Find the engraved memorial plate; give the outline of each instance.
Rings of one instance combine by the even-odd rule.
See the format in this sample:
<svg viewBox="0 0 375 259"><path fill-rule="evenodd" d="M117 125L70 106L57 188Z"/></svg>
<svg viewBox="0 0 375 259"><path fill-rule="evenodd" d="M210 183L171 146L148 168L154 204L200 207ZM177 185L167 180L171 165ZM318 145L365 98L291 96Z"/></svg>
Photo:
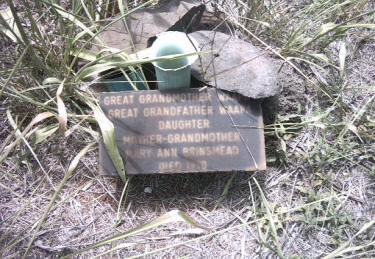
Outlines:
<svg viewBox="0 0 375 259"><path fill-rule="evenodd" d="M209 172L252 171L266 169L263 125L262 113L260 105L257 101L235 94L211 88L200 91L196 89L188 89L169 91L161 91L155 90L100 93L100 105L104 113L114 123L117 144L125 165L126 174L184 173L197 172ZM103 143L100 143L100 158L101 174L116 174L116 171L107 153Z"/></svg>

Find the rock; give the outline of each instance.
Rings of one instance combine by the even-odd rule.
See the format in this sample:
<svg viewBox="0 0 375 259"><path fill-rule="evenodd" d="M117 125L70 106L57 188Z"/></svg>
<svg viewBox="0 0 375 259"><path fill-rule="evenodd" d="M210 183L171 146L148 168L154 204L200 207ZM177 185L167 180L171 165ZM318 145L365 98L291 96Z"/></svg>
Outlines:
<svg viewBox="0 0 375 259"><path fill-rule="evenodd" d="M249 43L226 34L218 32L208 31L199 31L189 34L197 40L201 50L213 50L213 52L207 54L203 54L192 66L192 75L198 79L208 84L220 89L238 93L255 99L264 98L276 95L278 91L277 74L271 61L265 57L263 53L256 47Z"/></svg>
<svg viewBox="0 0 375 259"><path fill-rule="evenodd" d="M152 193L152 188L150 187L145 187L144 192L150 194Z"/></svg>
<svg viewBox="0 0 375 259"><path fill-rule="evenodd" d="M177 31L181 32L190 33L194 30L200 30L196 28L201 25L200 24L201 19L203 14L205 10L205 5L201 5L192 7L189 11L184 14L175 24L170 27L169 27L167 31ZM156 40L156 36L152 36L154 37L149 38L147 42L147 47L150 47L155 40Z"/></svg>
<svg viewBox="0 0 375 259"><path fill-rule="evenodd" d="M203 7L204 12L204 5L200 5L200 2L195 0L183 0L179 1L171 0L163 0L157 8L151 7L143 8L129 15L113 24L106 30L98 35L107 45L109 47L126 50L125 52L130 53L147 48L147 40L159 33L166 31L171 27L175 30L182 26L186 26L180 20L186 13L194 7ZM126 25L129 29L130 33L127 32ZM183 21L193 19L193 17L190 19L186 19ZM132 40L134 44L134 48L132 45Z"/></svg>

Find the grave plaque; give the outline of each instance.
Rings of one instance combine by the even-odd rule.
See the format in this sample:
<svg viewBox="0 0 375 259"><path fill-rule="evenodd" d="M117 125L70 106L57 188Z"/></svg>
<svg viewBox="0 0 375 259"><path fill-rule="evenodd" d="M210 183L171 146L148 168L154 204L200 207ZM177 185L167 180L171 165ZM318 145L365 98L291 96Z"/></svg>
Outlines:
<svg viewBox="0 0 375 259"><path fill-rule="evenodd" d="M107 117L114 124L117 144L125 165L126 174L184 173L195 172L243 171L266 170L262 112L260 105L257 101L235 94L211 88L200 91L196 89L190 89L167 91L150 90L146 91L135 91L100 93L100 106ZM116 174L116 171L107 153L103 143L101 143L99 152L101 173L106 174Z"/></svg>

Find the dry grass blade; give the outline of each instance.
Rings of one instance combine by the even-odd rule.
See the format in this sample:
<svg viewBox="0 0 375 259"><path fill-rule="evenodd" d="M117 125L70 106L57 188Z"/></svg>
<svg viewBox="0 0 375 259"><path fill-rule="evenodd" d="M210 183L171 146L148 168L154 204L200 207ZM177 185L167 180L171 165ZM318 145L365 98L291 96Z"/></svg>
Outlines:
<svg viewBox="0 0 375 259"><path fill-rule="evenodd" d="M371 29L375 29L375 24L352 24L350 25L345 25L338 27L341 29L357 28L364 28Z"/></svg>
<svg viewBox="0 0 375 259"><path fill-rule="evenodd" d="M339 55L339 63L340 73L340 77L342 78L344 77L345 67L345 61L347 54L346 46L345 42L341 42L340 46Z"/></svg>
<svg viewBox="0 0 375 259"><path fill-rule="evenodd" d="M61 81L60 79L53 77L49 77L45 79L44 79L42 83L44 85L52 84L56 84L60 85Z"/></svg>
<svg viewBox="0 0 375 259"><path fill-rule="evenodd" d="M362 226L362 228L354 235L347 241L340 246L338 248L328 255L324 257L324 259L335 258L342 255L344 253L346 253L352 251L358 250L357 247L347 248L346 248L355 237L356 237L371 227L375 224L375 220L371 220L373 221L368 222ZM364 246L370 246L374 244L374 242L372 242ZM361 245L359 249L361 249L363 248Z"/></svg>
<svg viewBox="0 0 375 259"><path fill-rule="evenodd" d="M58 14L67 19L71 21L71 22L79 27L86 33L93 37L95 37L95 34L86 26L80 21L79 22L78 18L73 15L65 10L60 6L56 4L52 4ZM96 37L96 40L103 46L105 45L104 42L99 39L101 38Z"/></svg>
<svg viewBox="0 0 375 259"><path fill-rule="evenodd" d="M257 186L259 190L261 197L261 199L265 206L267 214L267 217L270 223L271 231L273 237L276 245L276 250L275 250L277 254L280 258L284 258L280 244L278 237L278 236L275 223L274 220L274 216L271 210L267 200L259 184L255 178L253 178L253 179Z"/></svg>
<svg viewBox="0 0 375 259"><path fill-rule="evenodd" d="M30 45L28 45L24 50L19 58L18 58L16 63L8 77L6 81L2 86L0 92L0 98L2 95L5 88L6 90L6 88L10 81L13 77L15 72L16 72L22 61L29 48Z"/></svg>
<svg viewBox="0 0 375 259"><path fill-rule="evenodd" d="M34 132L33 139L33 144L38 144L42 142L51 136L57 131L59 127L57 123L56 124L52 124L42 128L38 129Z"/></svg>
<svg viewBox="0 0 375 259"><path fill-rule="evenodd" d="M11 193L18 198L22 199L23 197L15 191L9 187L5 185L0 182L0 187L7 190Z"/></svg>
<svg viewBox="0 0 375 259"><path fill-rule="evenodd" d="M40 40L41 44L44 48L48 48L47 43L45 40L45 38L41 30L40 29L41 26L39 25L38 27L38 24L36 20L34 19L33 14L33 10L28 1L24 1L25 12L31 27L31 31L34 35L36 37Z"/></svg>
<svg viewBox="0 0 375 259"><path fill-rule="evenodd" d="M87 67L85 67L78 72L75 79L76 82L81 80L84 78L94 75L98 74L101 72L106 71L113 68L119 67L124 68L152 62L156 61L160 61L181 58L194 55L200 55L209 53L211 50L207 51L203 51L184 54L168 55L162 57L138 59L122 61L109 62L99 64L95 64L91 66ZM75 54L78 56L79 53Z"/></svg>
<svg viewBox="0 0 375 259"><path fill-rule="evenodd" d="M90 13L90 12L87 7L84 1L82 0L80 0L81 5L90 21L93 23L95 21Z"/></svg>
<svg viewBox="0 0 375 259"><path fill-rule="evenodd" d="M76 51L76 54L74 58L71 62L68 73L70 73L66 76L69 76L72 68L76 62L80 52L86 48L100 33L104 31L108 28L113 24L118 21L122 19L126 16L156 1L154 0L150 0L130 10L126 13L122 15L121 15L107 24L107 25L103 27L94 34L91 38L86 41L80 49ZM76 80L74 81L78 81L80 80Z"/></svg>
<svg viewBox="0 0 375 259"><path fill-rule="evenodd" d="M34 151L25 137L22 137L22 139L24 143L27 147L37 162L39 166L43 172L45 176L54 190L55 190L55 187L52 182L46 171ZM8 120L13 128L16 130L16 135L17 137L21 135L21 133L18 129L18 126L11 115L10 111L8 110L7 109L7 114Z"/></svg>
<svg viewBox="0 0 375 259"><path fill-rule="evenodd" d="M43 62L40 59L36 54L34 49L30 42L29 38L25 32L20 19L14 5L13 1L9 0L6 0L8 6L9 6L12 16L14 20L15 26L18 30L17 32L13 32L14 35L21 35L20 40L23 44L25 47L31 45L29 49L30 55L31 53L31 58L34 63L34 65L38 67L42 66ZM8 29L12 30L13 29L9 27ZM45 69L49 67L44 67Z"/></svg>
<svg viewBox="0 0 375 259"><path fill-rule="evenodd" d="M121 14L124 15L125 13L125 9L124 4L122 0L117 0L118 6Z"/></svg>
<svg viewBox="0 0 375 259"><path fill-rule="evenodd" d="M161 225L168 224L180 221L184 222L196 227L203 229L208 230L206 227L202 226L197 223L190 217L183 212L179 210L173 210L157 218L135 228L125 232L103 240L89 246L81 250L63 257L61 258L66 258L75 256L89 250L105 245L132 235L136 235L137 234L157 227ZM123 245L119 245L97 256L102 256L119 249L123 248Z"/></svg>
<svg viewBox="0 0 375 259"><path fill-rule="evenodd" d="M126 203L127 195L129 188L128 188L130 183L131 177L127 178L122 191L118 206L117 211L117 222L119 223L121 220L120 216L122 205Z"/></svg>
<svg viewBox="0 0 375 259"><path fill-rule="evenodd" d="M28 230L33 228L37 225L39 220L41 219L43 215L42 216L31 222L16 235L13 237L11 241L9 241L8 245L3 248L0 249L0 254L1 254L6 250L8 250L15 246L24 240L28 235L25 234ZM84 188L85 185L88 185L85 183L76 189L72 192L65 196L59 201L54 204L50 210L51 211L59 206L72 197L73 197ZM42 194L44 195L42 196L47 195L47 192L46 192Z"/></svg>
<svg viewBox="0 0 375 259"><path fill-rule="evenodd" d="M7 223L8 227L9 225L9 230L5 233L0 236L0 242L8 235L12 232L11 231L12 227L20 216L21 213L25 210L28 205L34 201L32 198L34 198L34 194L37 193L37 192L44 182L45 178L42 178L38 184L33 190L31 194L30 193L24 204L19 208L18 209L15 214L10 217L6 219L1 221L1 225L2 224L12 219L12 221Z"/></svg>
<svg viewBox="0 0 375 259"><path fill-rule="evenodd" d="M26 258L31 248L35 238L41 227L49 212L53 206L55 201L66 183L74 171L78 164L81 158L86 154L89 149L93 147L96 143L97 142L94 142L89 144L78 153L72 161L64 177L60 183L44 213L40 220L30 240L27 248L22 258Z"/></svg>
<svg viewBox="0 0 375 259"><path fill-rule="evenodd" d="M227 182L220 197L219 198L216 203L213 210L216 210L223 200L224 200L228 193L230 187L233 181L233 180L237 174L235 171L234 174L233 172L230 178Z"/></svg>
<svg viewBox="0 0 375 259"><path fill-rule="evenodd" d="M167 250L181 246L208 238L230 231L235 230L248 225L257 223L266 220L266 216L261 218L257 219L231 227L213 232L209 233L210 234L205 235L182 242L157 249L137 255L128 257L128 259L143 258L150 255ZM315 206L316 204L320 204L321 202L329 200L333 198L338 198L344 196L341 194L339 195L334 195L315 201L298 206L295 207L284 211L275 213L275 216L286 214L294 211L298 211L304 208L308 208L311 206Z"/></svg>
<svg viewBox="0 0 375 259"><path fill-rule="evenodd" d="M107 151L123 183L126 183L126 177L124 163L121 156L117 146L115 135L114 125L112 123L105 115L101 109L98 106L91 103L89 104L94 112L94 115L98 123L102 133L104 143Z"/></svg>
<svg viewBox="0 0 375 259"><path fill-rule="evenodd" d="M16 139L11 145L6 148L4 152L1 156L0 159L0 163L1 163L6 159L9 154L13 149L22 139L30 130L34 125L44 120L53 116L55 116L53 113L49 112L43 112L45 113L38 114L29 124L25 129Z"/></svg>
<svg viewBox="0 0 375 259"><path fill-rule="evenodd" d="M21 22L18 16L17 17L17 12L14 6L13 1L9 0L6 0L10 10L10 12L14 20L15 26L12 26L17 28L16 35L20 35L21 37L22 42L27 45L29 45L29 41L27 36L21 24Z"/></svg>
<svg viewBox="0 0 375 259"><path fill-rule="evenodd" d="M348 29L355 28L360 28L375 29L375 24L354 24L344 25L347 23L352 20L357 19L363 16L374 14L375 10L370 10L372 11L367 12L343 22L340 24L336 24L332 22L327 23L322 25L316 33L315 36L305 43L304 42L303 47L305 47L309 45L318 39L324 36L333 31L340 32L342 32Z"/></svg>
<svg viewBox="0 0 375 259"><path fill-rule="evenodd" d="M12 129L14 130L9 134L0 147L0 154L1 154L8 144L13 137L15 134L16 136L17 131L19 130L18 125L16 129ZM26 116L20 121L20 125L22 125L22 124L26 118Z"/></svg>
<svg viewBox="0 0 375 259"><path fill-rule="evenodd" d="M366 110L374 100L375 99L375 95L372 95L363 105L357 112L353 114L352 118L345 124L345 126L340 133L334 144L334 146L338 145L342 140L343 138L351 127L352 128L353 126L355 121L361 117L365 112Z"/></svg>
<svg viewBox="0 0 375 259"><path fill-rule="evenodd" d="M319 89L332 100L334 100L334 98L324 89L320 87L313 81L299 68L289 60L282 55L281 54L258 37L243 25L238 22L239 21L234 21L236 25L240 27L242 29L252 37L254 38L268 49L273 53L286 62L292 67L312 85L317 88Z"/></svg>
<svg viewBox="0 0 375 259"><path fill-rule="evenodd" d="M0 11L0 18L3 22L3 24L0 24L0 31L10 38L13 42L17 43L21 43L22 41L21 39L22 37L16 25L10 8L9 7Z"/></svg>
<svg viewBox="0 0 375 259"><path fill-rule="evenodd" d="M80 49L82 50L72 50L70 53L71 55L76 56L82 59L92 62L96 61L98 53L94 52L95 51L84 49Z"/></svg>
<svg viewBox="0 0 375 259"><path fill-rule="evenodd" d="M273 163L260 177L237 174L222 175L150 176L128 177L125 173L126 160L116 143L120 140L92 94L93 81L81 81L111 68L121 71L129 83L129 72L142 71L141 63L152 61L149 48L132 54L134 39L148 33L140 25L153 17L155 29L171 22L192 5L177 1L125 1L121 0L19 1L5 0L5 10L0 10L0 34L5 40L2 44L0 85L0 210L0 256L21 258L27 249L26 257L58 257L77 252L76 257L162 258L167 257L277 257L365 257L374 254L373 222L366 224L373 216L371 199L375 166L373 158L374 100L373 89L375 56L373 47L375 2L371 0L269 1L259 0L201 1L207 8L198 27L214 31L226 31L237 39L264 49L261 55L274 64L280 94L268 103L262 103L267 134L265 148ZM94 146L80 161L76 169L72 160L87 144L101 139L124 184L119 188L117 180L96 176L97 153ZM216 226L214 231L206 232L186 224L191 218L177 215L178 223L168 224L168 219L159 217L181 205L187 214L197 213ZM39 114L46 111L50 114L27 129L29 123ZM121 32L129 39L126 49L121 49ZM55 191L48 182L47 175L57 179ZM145 70L145 82L153 80L152 71ZM59 143L59 128L66 141ZM100 245L81 254L81 249L90 249L90 245ZM221 211L207 211L211 205ZM178 226L188 230L172 231ZM217 186L222 186L216 198ZM159 59L180 58L170 56ZM255 177L259 183L250 182Z"/></svg>
<svg viewBox="0 0 375 259"><path fill-rule="evenodd" d="M343 250L337 255L342 256L346 253L352 252L365 249L366 248L373 247L375 245L375 241L373 241L367 244L351 247L349 247ZM375 251L373 250L367 250L366 252L358 254L355 254L349 257L353 258L362 258L361 255L369 255L373 253ZM335 257L337 257L336 255Z"/></svg>
<svg viewBox="0 0 375 259"><path fill-rule="evenodd" d="M83 39L82 38L88 34L86 31L81 31L83 32L78 33L74 38L72 41L73 44L78 42L82 40L83 42ZM91 31L94 32L98 30L98 25L93 25L87 28ZM100 44L94 44L100 46L102 45Z"/></svg>
<svg viewBox="0 0 375 259"><path fill-rule="evenodd" d="M319 37L324 35L331 31L339 25L336 24L331 22L329 23L323 24L316 33L316 37Z"/></svg>
<svg viewBox="0 0 375 259"><path fill-rule="evenodd" d="M65 105L60 96L62 93L64 85L65 79L64 79L59 86L56 93L56 99L58 108L58 112L59 130L61 135L64 136L67 129L67 113Z"/></svg>

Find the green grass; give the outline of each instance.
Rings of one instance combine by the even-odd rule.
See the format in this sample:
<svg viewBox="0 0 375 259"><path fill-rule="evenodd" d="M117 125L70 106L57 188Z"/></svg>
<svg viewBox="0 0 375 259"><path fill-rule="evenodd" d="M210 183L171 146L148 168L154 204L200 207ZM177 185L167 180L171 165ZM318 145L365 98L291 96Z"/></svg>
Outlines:
<svg viewBox="0 0 375 259"><path fill-rule="evenodd" d="M0 58L4 64L0 73L0 102L5 103L0 120L2 126L0 152L0 190L8 207L0 212L0 255L17 257L38 256L128 256L134 258L149 256L226 257L304 257L349 258L374 255L373 193L375 172L374 149L375 110L374 49L368 46L374 45L375 7L370 0L350 1L329 0L309 1L213 1L215 6L236 29L238 34L267 51L278 65L281 88L278 110L274 120L265 125L269 170L254 175L235 174L228 176L171 176L127 178L122 160L114 140L114 128L98 107L96 98L90 89L90 77L114 68L124 73L125 69L135 70L142 64L155 60L138 58L133 53L109 48L98 35L115 22L157 1L141 1L124 6L122 1L100 1L98 6L93 1L72 0L67 7L60 1L39 0L16 5L10 0L6 0L7 8L0 13L0 32L10 51L2 53ZM96 175L97 143L101 134L122 182L120 191L112 191L117 184ZM160 193L147 196L143 193L144 186L151 186ZM80 233L64 229L65 225L75 224ZM302 239L309 245L311 251L297 247ZM97 53L89 50L93 44L101 48ZM84 227L93 210L95 218ZM230 240L230 233L242 240ZM179 58L179 54L159 59ZM181 228L188 234L174 233ZM60 244L65 234L70 238ZM51 248L45 245L49 241L55 245ZM102 214L95 210L103 207ZM317 234L326 237L322 241ZM189 223L182 226L179 221Z"/></svg>

